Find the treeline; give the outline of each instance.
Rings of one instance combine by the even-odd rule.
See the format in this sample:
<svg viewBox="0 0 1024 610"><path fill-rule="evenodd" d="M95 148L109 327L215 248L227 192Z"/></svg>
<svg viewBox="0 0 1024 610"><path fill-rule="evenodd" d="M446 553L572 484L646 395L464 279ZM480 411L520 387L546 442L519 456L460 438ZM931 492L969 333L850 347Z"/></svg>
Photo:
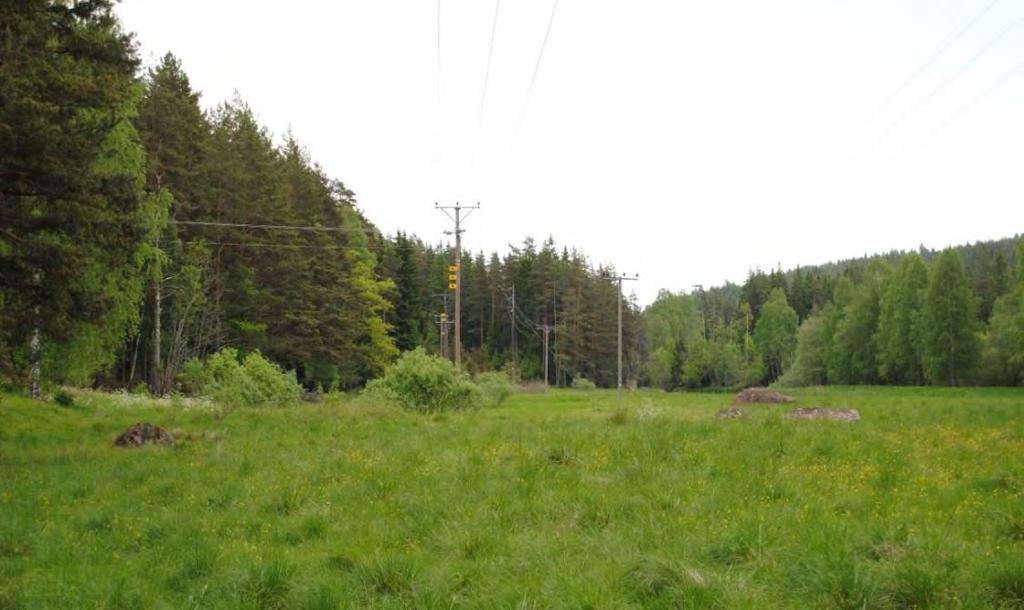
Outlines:
<svg viewBox="0 0 1024 610"><path fill-rule="evenodd" d="M584 255L575 250L559 249L550 238L538 247L531 238L504 256L463 253L462 262L462 337L464 363L470 371L501 369L513 364L524 379L544 379L544 327L548 327L548 383L563 386L581 377L607 388L617 384L617 317L619 290L614 269L592 266ZM436 353L441 351L440 314L447 313L450 322L454 317L450 291L446 292L450 265L454 264L454 252L448 247L427 245L401 233L386 245L382 260L382 274L394 286L387 295L394 305L388 316L397 347L403 351L421 346ZM644 353L644 332L638 306L623 296L623 367L626 380L638 380Z"/></svg>
<svg viewBox="0 0 1024 610"><path fill-rule="evenodd" d="M352 191L325 175L290 134L279 145L238 97L206 113L179 62L170 54L142 76L132 38L121 30L108 1L72 3L33 0L0 5L5 32L0 58L4 89L0 120L0 376L38 391L40 381L129 388L144 383L157 395L171 390L186 360L205 357L230 345L242 354L258 350L291 372L307 387L353 388L378 375L398 352L421 345L438 350L438 332L431 315L441 310L436 294L447 290L452 252L405 235L387 239L358 211ZM464 343L473 369L499 368L514 360L528 378L542 374L538 324L550 325L551 382L585 375L607 385L614 370L616 289L608 269L593 269L580 253L556 252L549 242L538 250L530 243L502 258L466 257L464 267ZM636 371L641 346L637 309L627 304L628 365ZM516 286L516 309L508 309L503 293Z"/></svg>
<svg viewBox="0 0 1024 610"><path fill-rule="evenodd" d="M651 354L645 376L651 384L669 388L729 387L747 384L780 382L788 385L859 384L1015 385L1024 383L1024 291L1019 261L1024 259L1024 240L1008 239L936 251L901 252L790 271L752 272L742 287L733 285L687 294L663 293L644 313Z"/></svg>

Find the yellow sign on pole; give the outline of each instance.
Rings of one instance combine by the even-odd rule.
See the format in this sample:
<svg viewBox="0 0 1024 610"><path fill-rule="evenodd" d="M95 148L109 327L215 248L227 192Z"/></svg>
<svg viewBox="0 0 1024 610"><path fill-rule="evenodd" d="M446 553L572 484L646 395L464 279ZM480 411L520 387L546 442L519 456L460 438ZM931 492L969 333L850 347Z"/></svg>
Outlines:
<svg viewBox="0 0 1024 610"><path fill-rule="evenodd" d="M456 282L457 280L457 275L451 274L448 279L449 279L450 282Z"/></svg>
<svg viewBox="0 0 1024 610"><path fill-rule="evenodd" d="M449 289L451 290L455 290L457 287L458 286L454 283L450 283L449 285Z"/></svg>
<svg viewBox="0 0 1024 610"><path fill-rule="evenodd" d="M455 265L450 265L448 268L449 273L456 273L458 269L459 268Z"/></svg>

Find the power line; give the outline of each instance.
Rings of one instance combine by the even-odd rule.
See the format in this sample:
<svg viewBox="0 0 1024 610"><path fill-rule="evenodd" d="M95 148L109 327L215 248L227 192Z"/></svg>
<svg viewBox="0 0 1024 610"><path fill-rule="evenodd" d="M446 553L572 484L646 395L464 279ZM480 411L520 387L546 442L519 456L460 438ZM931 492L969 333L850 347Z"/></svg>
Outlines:
<svg viewBox="0 0 1024 610"><path fill-rule="evenodd" d="M1021 62L1012 69L1000 77L981 93L970 101L960 107L941 122L929 133L926 140L930 140L934 138L962 117L970 112L975 107L996 91L1007 84L1013 77L1024 70L1024 62Z"/></svg>
<svg viewBox="0 0 1024 610"><path fill-rule="evenodd" d="M441 18L442 12L442 0L437 0L436 5L436 58L435 81L435 123L434 146L434 155L436 163L435 184L436 196L440 199L441 191L441 172L443 157L442 134L442 88L442 44L441 40L442 28Z"/></svg>
<svg viewBox="0 0 1024 610"><path fill-rule="evenodd" d="M530 102L532 97L540 67L544 56L557 11L559 0L554 0L543 40L538 55L531 79L519 118L516 125L516 132L518 132L524 120Z"/></svg>
<svg viewBox="0 0 1024 610"><path fill-rule="evenodd" d="M478 118L477 122L479 130L480 119L485 105L493 56L494 44L496 36L496 28L498 23L501 0L496 0L488 53L482 89L481 100L480 106L478 112Z"/></svg>
<svg viewBox="0 0 1024 610"><path fill-rule="evenodd" d="M499 16L501 0L495 0L495 9L493 19L487 59L482 87L481 98L477 114L476 123L474 131L470 161L470 173L475 175L479 145L479 136L481 129L482 122L489 84L489 77L491 70L496 32Z"/></svg>
<svg viewBox="0 0 1024 610"><path fill-rule="evenodd" d="M869 122L885 109L937 60L943 54L969 31L1002 0L994 0L977 14L965 25L945 40L927 60L923 63L892 93L872 112L869 118Z"/></svg>
<svg viewBox="0 0 1024 610"><path fill-rule="evenodd" d="M1024 21L1024 15L1012 22L995 36L987 41L978 52L944 79L932 90L925 96L899 116L885 129L876 142L876 146L882 143L886 138L903 124L913 114L932 101L947 87L970 68L993 47L1004 38L1007 34Z"/></svg>
<svg viewBox="0 0 1024 610"><path fill-rule="evenodd" d="M372 230L365 228L307 226L236 223L201 221L193 221L171 220L168 223L177 225L223 227L238 228L251 228L271 230L289 230L323 232L360 232L375 233Z"/></svg>
<svg viewBox="0 0 1024 610"><path fill-rule="evenodd" d="M349 245L305 244L265 242L240 242L208 241L200 239L180 240L180 243L196 243L211 246L252 248L310 249L331 250L356 250L383 251L392 249L397 250L416 250L414 245L403 247L395 245L388 246L382 245ZM179 240L160 240L163 244L168 245L179 243Z"/></svg>

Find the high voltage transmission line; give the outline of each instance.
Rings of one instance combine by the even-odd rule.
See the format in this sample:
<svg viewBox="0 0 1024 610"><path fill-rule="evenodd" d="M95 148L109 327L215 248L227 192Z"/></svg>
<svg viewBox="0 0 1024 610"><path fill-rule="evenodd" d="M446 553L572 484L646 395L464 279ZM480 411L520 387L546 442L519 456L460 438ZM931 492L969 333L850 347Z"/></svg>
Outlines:
<svg viewBox="0 0 1024 610"><path fill-rule="evenodd" d="M529 104L531 102L538 75L548 43L554 22L559 2L559 0L554 0L545 32L531 78L531 79L518 120L517 120L514 133L518 133L525 119Z"/></svg>
<svg viewBox="0 0 1024 610"><path fill-rule="evenodd" d="M941 56L968 32L1002 0L993 0L962 27L941 43L932 55L908 76L891 94L887 96L871 114L868 121L872 121L894 101Z"/></svg>
<svg viewBox="0 0 1024 610"><path fill-rule="evenodd" d="M928 135L926 139L931 140L953 124L962 117L966 115L989 96L999 89L1006 85L1012 78L1020 73L1024 72L1024 62L1021 62L1012 69L1004 74L995 81L987 88L967 103L961 106L935 127Z"/></svg>
<svg viewBox="0 0 1024 610"><path fill-rule="evenodd" d="M942 92L959 77L966 72L1014 29L1024 22L1024 15L1017 18L991 38L969 59L946 77L934 88L889 124L876 141L876 147L884 141L915 113L919 111L930 103Z"/></svg>

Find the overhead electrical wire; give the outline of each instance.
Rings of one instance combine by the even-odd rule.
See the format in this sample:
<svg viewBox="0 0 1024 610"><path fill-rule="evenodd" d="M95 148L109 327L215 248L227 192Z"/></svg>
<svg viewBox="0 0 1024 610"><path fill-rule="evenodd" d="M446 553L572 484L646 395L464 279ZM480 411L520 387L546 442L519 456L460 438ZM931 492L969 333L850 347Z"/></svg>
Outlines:
<svg viewBox="0 0 1024 610"><path fill-rule="evenodd" d="M926 140L931 140L951 126L955 122L967 114L992 94L1004 86L1015 76L1024 72L1024 60L1009 71L1005 73L978 95L968 102L961 106L942 121L927 135Z"/></svg>
<svg viewBox="0 0 1024 610"><path fill-rule="evenodd" d="M193 221L171 220L169 224L193 226L223 227L236 228L251 228L271 230L288 230L322 232L351 232L355 233L362 232L374 234L375 232L366 228L307 226L236 223L204 221Z"/></svg>
<svg viewBox="0 0 1024 610"><path fill-rule="evenodd" d="M559 3L559 0L554 0L545 32L531 78L527 92L515 129L515 134L517 135L524 121L533 93L551 33Z"/></svg>
<svg viewBox="0 0 1024 610"><path fill-rule="evenodd" d="M470 161L469 171L471 177L475 176L478 155L479 143L479 134L480 134L489 85L490 75L493 58L497 27L500 11L501 0L495 0L495 8L493 18L487 58L482 85L480 103L478 109L474 131Z"/></svg>
<svg viewBox="0 0 1024 610"><path fill-rule="evenodd" d="M415 250L415 246L411 244L407 246L387 245L375 245L371 244L359 245L306 244L274 242L242 242L208 241L201 239L190 239L186 240L161 240L161 243L168 245L178 243L197 243L209 246L251 248L309 249L330 250L359 250L376 251L399 250Z"/></svg>
<svg viewBox="0 0 1024 610"><path fill-rule="evenodd" d="M1002 0L993 0L962 27L941 43L932 55L916 69L888 96L884 99L868 118L868 122L872 121L894 101L941 56L968 32Z"/></svg>
<svg viewBox="0 0 1024 610"><path fill-rule="evenodd" d="M1024 21L1023 15L1012 22L984 44L968 61L960 65L955 71L951 73L926 95L896 118L882 133L876 142L876 147L880 144L916 112L931 102L944 90L971 67L1015 28Z"/></svg>
<svg viewBox="0 0 1024 610"><path fill-rule="evenodd" d="M435 173L435 201L439 201L441 197L441 175L443 155L442 134L442 125L443 121L442 114L442 43L441 39L442 29L442 0L437 0L436 5L436 56L435 79L435 122L434 145L434 159L436 164Z"/></svg>
<svg viewBox="0 0 1024 610"><path fill-rule="evenodd" d="M495 9L493 19L486 65L482 87L481 100L478 112L477 123L479 128L480 119L482 115L485 105L489 82L489 78L493 57L494 45L496 37L496 32L500 10L501 0L495 0Z"/></svg>

